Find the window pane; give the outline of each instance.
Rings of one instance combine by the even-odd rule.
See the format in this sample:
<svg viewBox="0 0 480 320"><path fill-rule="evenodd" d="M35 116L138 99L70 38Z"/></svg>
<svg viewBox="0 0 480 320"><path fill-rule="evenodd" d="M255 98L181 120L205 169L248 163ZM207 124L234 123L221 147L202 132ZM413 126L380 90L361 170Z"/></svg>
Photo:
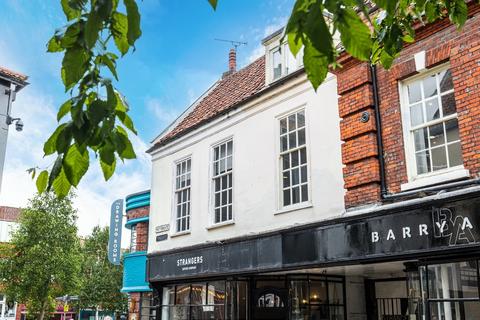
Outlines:
<svg viewBox="0 0 480 320"><path fill-rule="evenodd" d="M452 76L450 69L446 70L445 70L439 73L439 78L440 88L441 92L444 92L453 89L453 85Z"/></svg>
<svg viewBox="0 0 480 320"><path fill-rule="evenodd" d="M460 140L459 133L458 125L458 121L457 119L453 119L445 122L445 126L447 138L447 142L451 142L455 141Z"/></svg>
<svg viewBox="0 0 480 320"><path fill-rule="evenodd" d="M222 205L226 205L227 203L227 191L223 191L222 194Z"/></svg>
<svg viewBox="0 0 480 320"><path fill-rule="evenodd" d="M292 174L292 185L296 185L299 184L300 177L299 174L299 168L296 168L291 171L292 172L291 176Z"/></svg>
<svg viewBox="0 0 480 320"><path fill-rule="evenodd" d="M287 131L287 122L286 118L280 120L280 133L281 135L286 133Z"/></svg>
<svg viewBox="0 0 480 320"><path fill-rule="evenodd" d="M221 188L222 190L227 189L227 176L222 176L221 179Z"/></svg>
<svg viewBox="0 0 480 320"><path fill-rule="evenodd" d="M471 320L475 320L480 319L480 302L476 301L467 302L459 301L453 302L430 302L430 309L431 319L452 319Z"/></svg>
<svg viewBox="0 0 480 320"><path fill-rule="evenodd" d="M436 75L432 75L423 80L424 92L424 98L426 99L435 95L437 95Z"/></svg>
<svg viewBox="0 0 480 320"><path fill-rule="evenodd" d="M175 286L166 286L162 288L163 293L162 294L162 304L165 305L172 305L174 304L175 290Z"/></svg>
<svg viewBox="0 0 480 320"><path fill-rule="evenodd" d="M416 82L411 84L407 86L409 101L410 104L417 102L421 100L421 93L420 82Z"/></svg>
<svg viewBox="0 0 480 320"><path fill-rule="evenodd" d="M300 151L300 162L301 164L305 164L307 162L306 159L306 148L302 148Z"/></svg>
<svg viewBox="0 0 480 320"><path fill-rule="evenodd" d="M422 151L424 152L420 152L416 153L416 160L417 174L423 174L431 171L430 168L430 156L429 151Z"/></svg>
<svg viewBox="0 0 480 320"><path fill-rule="evenodd" d="M224 222L222 221L226 221L228 220L227 218L228 216L227 207L222 207L221 210L221 221Z"/></svg>
<svg viewBox="0 0 480 320"><path fill-rule="evenodd" d="M292 204L295 204L300 202L300 188L297 186L292 188Z"/></svg>
<svg viewBox="0 0 480 320"><path fill-rule="evenodd" d="M441 145L445 144L445 138L443 128L443 123L442 123L429 127L430 145L431 148Z"/></svg>
<svg viewBox="0 0 480 320"><path fill-rule="evenodd" d="M216 281L214 282L209 282L208 285L208 297L207 304L211 305L214 304L224 304L225 298L225 282L223 281Z"/></svg>
<svg viewBox="0 0 480 320"><path fill-rule="evenodd" d="M290 205L291 204L290 197L290 189L288 189L283 191L283 205L286 206Z"/></svg>
<svg viewBox="0 0 480 320"><path fill-rule="evenodd" d="M437 98L433 98L435 99L427 100L425 103L426 111L427 121L431 121L435 119L439 119L440 117L440 111L439 107L438 100Z"/></svg>
<svg viewBox="0 0 480 320"><path fill-rule="evenodd" d="M327 290L326 283L323 281L311 281L310 286L310 303L313 304L322 304L327 303Z"/></svg>
<svg viewBox="0 0 480 320"><path fill-rule="evenodd" d="M306 143L305 138L305 129L300 129L298 132L298 145L301 146L305 144Z"/></svg>
<svg viewBox="0 0 480 320"><path fill-rule="evenodd" d="M299 165L299 161L298 159L299 155L299 151L298 150L296 151L291 152L291 167L297 167Z"/></svg>
<svg viewBox="0 0 480 320"><path fill-rule="evenodd" d="M285 135L280 138L281 142L281 150L282 152L287 150L288 148L288 146L287 141L288 137L289 136Z"/></svg>
<svg viewBox="0 0 480 320"><path fill-rule="evenodd" d="M272 56L273 74L273 79L277 79L278 78L282 75L282 71L281 56L280 52L277 48L277 50L273 51Z"/></svg>
<svg viewBox="0 0 480 320"><path fill-rule="evenodd" d="M293 114L288 117L288 130L289 132L295 130L296 128L296 116L297 115Z"/></svg>
<svg viewBox="0 0 480 320"><path fill-rule="evenodd" d="M302 166L301 169L301 181L302 183L307 182L307 166Z"/></svg>
<svg viewBox="0 0 480 320"><path fill-rule="evenodd" d="M214 160L218 160L219 158L219 147L215 147L214 150Z"/></svg>
<svg viewBox="0 0 480 320"><path fill-rule="evenodd" d="M221 193L216 193L215 196L215 207L219 207L220 205L220 197Z"/></svg>
<svg viewBox="0 0 480 320"><path fill-rule="evenodd" d="M431 150L432 162L433 171L435 171L447 168L447 166L446 151L444 146L436 148L435 148Z"/></svg>
<svg viewBox="0 0 480 320"><path fill-rule="evenodd" d="M428 268L429 290L429 298L475 298L479 297L477 280L477 265L476 261L464 261L462 262L450 263L434 265L429 265Z"/></svg>
<svg viewBox="0 0 480 320"><path fill-rule="evenodd" d="M176 298L175 303L178 304L189 304L190 302L190 285L177 285L176 288Z"/></svg>
<svg viewBox="0 0 480 320"><path fill-rule="evenodd" d="M305 279L305 281L290 281L291 293L291 309L292 319L307 319L308 313L308 283Z"/></svg>
<svg viewBox="0 0 480 320"><path fill-rule="evenodd" d="M289 134L289 149L292 149L297 147L296 136L295 132Z"/></svg>
<svg viewBox="0 0 480 320"><path fill-rule="evenodd" d="M329 304L342 304L344 303L343 294L343 283L337 282L329 282L328 284L329 300Z"/></svg>
<svg viewBox="0 0 480 320"><path fill-rule="evenodd" d="M297 124L299 128L305 126L305 116L304 111L301 111L297 113Z"/></svg>
<svg viewBox="0 0 480 320"><path fill-rule="evenodd" d="M415 130L414 133L415 151L418 151L423 150L428 148L428 139L427 128L422 128L424 129Z"/></svg>
<svg viewBox="0 0 480 320"><path fill-rule="evenodd" d="M450 167L462 165L463 163L462 155L461 150L461 146L459 142L448 145L448 149L449 163Z"/></svg>
<svg viewBox="0 0 480 320"><path fill-rule="evenodd" d="M305 184L301 186L301 192L302 200L301 200L302 202L307 201L308 201L308 186Z"/></svg>
<svg viewBox="0 0 480 320"><path fill-rule="evenodd" d="M449 93L451 94L447 94L441 97L442 103L442 107L444 116L456 113L456 107L454 93Z"/></svg>
<svg viewBox="0 0 480 320"><path fill-rule="evenodd" d="M336 320L345 319L344 314L344 307L342 306L338 306L334 307L330 307L330 320Z"/></svg>
<svg viewBox="0 0 480 320"><path fill-rule="evenodd" d="M290 186L290 171L287 171L283 172L283 187L285 188Z"/></svg>
<svg viewBox="0 0 480 320"><path fill-rule="evenodd" d="M221 221L220 218L220 210L221 209L217 208L215 210L215 223L219 223Z"/></svg>
<svg viewBox="0 0 480 320"><path fill-rule="evenodd" d="M287 153L286 155L282 155L283 170L288 169L290 166L290 157Z"/></svg>
<svg viewBox="0 0 480 320"><path fill-rule="evenodd" d="M200 284L192 284L191 300L191 304L196 305L202 305L206 303L206 285L207 284L204 283Z"/></svg>
<svg viewBox="0 0 480 320"><path fill-rule="evenodd" d="M227 156L231 156L233 153L233 143L234 142L230 141L228 142L227 143Z"/></svg>
<svg viewBox="0 0 480 320"><path fill-rule="evenodd" d="M416 126L421 124L424 122L423 113L423 108L421 103L419 104L417 104L410 107L410 116L411 124L412 126Z"/></svg>

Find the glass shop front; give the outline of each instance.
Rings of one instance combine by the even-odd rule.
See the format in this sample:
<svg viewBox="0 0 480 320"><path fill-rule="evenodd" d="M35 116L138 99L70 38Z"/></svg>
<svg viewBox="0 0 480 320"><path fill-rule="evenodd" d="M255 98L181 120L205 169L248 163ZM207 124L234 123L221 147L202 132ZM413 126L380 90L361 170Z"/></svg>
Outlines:
<svg viewBox="0 0 480 320"><path fill-rule="evenodd" d="M398 211L364 216L331 224L304 227L217 244L209 244L189 249L153 254L148 257L148 280L158 297L157 320L231 319L282 320L480 320L480 284L479 280L480 236L480 197L472 199L453 200L412 208L403 208Z"/></svg>

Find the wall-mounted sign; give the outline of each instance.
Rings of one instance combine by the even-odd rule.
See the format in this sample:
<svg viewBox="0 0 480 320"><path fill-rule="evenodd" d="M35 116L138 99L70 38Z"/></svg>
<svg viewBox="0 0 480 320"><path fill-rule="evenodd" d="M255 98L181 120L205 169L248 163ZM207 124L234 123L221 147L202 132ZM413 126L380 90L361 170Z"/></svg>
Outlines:
<svg viewBox="0 0 480 320"><path fill-rule="evenodd" d="M109 234L108 258L111 263L115 265L119 265L121 256L121 244L123 213L123 199L118 199L112 203L111 210L111 216Z"/></svg>
<svg viewBox="0 0 480 320"><path fill-rule="evenodd" d="M159 254L148 257L149 281L163 281L189 277L212 276L223 274L276 271L286 268L318 266L341 262L356 263L374 259L399 259L405 256L427 257L440 250L446 254L460 250L478 250L480 246L480 197L470 199L445 201L413 208L379 212L363 216L349 217L336 223L322 223L299 230L285 230L266 236L260 236L219 245L210 244L187 250L164 254Z"/></svg>
<svg viewBox="0 0 480 320"><path fill-rule="evenodd" d="M170 224L165 224L157 226L155 228L156 233L160 233L167 232L170 230Z"/></svg>
<svg viewBox="0 0 480 320"><path fill-rule="evenodd" d="M156 241L158 242L162 241L167 240L168 236L168 234L160 234L162 235L157 235L156 237Z"/></svg>

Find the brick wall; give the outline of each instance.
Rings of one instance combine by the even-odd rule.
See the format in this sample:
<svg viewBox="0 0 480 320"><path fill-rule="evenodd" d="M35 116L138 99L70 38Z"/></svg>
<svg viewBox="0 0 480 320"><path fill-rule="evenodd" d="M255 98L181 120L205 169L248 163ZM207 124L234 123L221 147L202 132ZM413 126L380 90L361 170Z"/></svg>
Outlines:
<svg viewBox="0 0 480 320"><path fill-rule="evenodd" d="M448 62L452 73L464 163L465 168L469 170L472 177L478 176L480 172L480 16L480 6L474 4L470 9L470 16L461 33L446 19L426 26L418 26L417 31L417 42L407 45L390 70L378 69L378 82L383 141L387 188L389 193L395 193L400 191L401 184L408 182L404 147L398 82L416 74L413 55L420 51L426 51L426 67L430 68ZM343 56L340 61L344 67L337 72L339 103L339 112L341 117L342 157L344 165L344 176L346 192L345 199L347 208L381 201L378 165L378 150L376 144L376 126L373 106L372 83L367 63L357 61L347 56ZM370 120L364 123L359 120L364 111L369 111Z"/></svg>
<svg viewBox="0 0 480 320"><path fill-rule="evenodd" d="M138 251L147 251L148 239L148 222L141 222L136 225L137 238L136 249ZM144 207L137 208L127 211L127 221L130 220L149 216L149 205Z"/></svg>
<svg viewBox="0 0 480 320"><path fill-rule="evenodd" d="M141 297L141 293L139 292L135 292L137 293L129 293L128 317L128 320L140 320L140 311L141 301L140 303Z"/></svg>

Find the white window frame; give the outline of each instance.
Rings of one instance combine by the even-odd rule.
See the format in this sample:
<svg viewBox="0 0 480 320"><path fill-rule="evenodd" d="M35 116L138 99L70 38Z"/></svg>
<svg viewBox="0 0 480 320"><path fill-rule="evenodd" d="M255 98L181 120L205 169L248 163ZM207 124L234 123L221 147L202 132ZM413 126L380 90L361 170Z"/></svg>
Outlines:
<svg viewBox="0 0 480 320"><path fill-rule="evenodd" d="M130 233L130 243L129 245L130 253L137 252L137 238L138 240L137 225L135 224L131 226Z"/></svg>
<svg viewBox="0 0 480 320"><path fill-rule="evenodd" d="M235 193L234 195L235 189L235 141L233 136L229 136L215 143L210 146L209 178L210 202L210 221L209 225L206 229L213 229L215 228L233 224L235 223ZM223 175L228 175L226 174L231 174L231 185L232 195L231 199L232 215L231 219L219 222L215 222L215 196L216 192L215 187L215 179ZM221 175L215 176L214 168L215 156L215 148L223 144L226 144L231 141L232 143L232 169L229 173L225 173ZM228 216L228 210L227 213Z"/></svg>
<svg viewBox="0 0 480 320"><path fill-rule="evenodd" d="M269 48L268 53L269 57L268 58L269 62L268 66L270 78L270 82L274 82L299 69L303 66L303 47L296 57L291 53L287 42L283 42L282 44L278 44ZM279 77L275 78L274 75L274 64L273 54L278 51L280 52L281 66L281 73ZM296 68L293 70L288 70L288 63L290 56L295 60L294 64Z"/></svg>
<svg viewBox="0 0 480 320"><path fill-rule="evenodd" d="M408 85L426 78L432 75L445 70L450 69L450 64L444 64L424 71L403 81L398 82L401 109L402 127L408 182L401 185L401 190L408 190L443 182L456 179L464 178L469 176L469 172L464 168L463 164L439 170L421 174L417 174L417 167L416 163L413 130L417 128L429 126L445 122L452 119L458 119L458 112L429 122L428 125L423 124L412 128L411 122L410 108L408 98ZM452 89L443 94L453 93L455 89ZM422 103L426 100L422 99ZM447 157L448 160L448 152Z"/></svg>
<svg viewBox="0 0 480 320"><path fill-rule="evenodd" d="M276 185L277 193L277 210L274 214L279 214L296 210L307 208L312 206L312 194L311 190L312 186L311 171L310 147L308 116L306 105L303 105L278 115L275 118L276 126L275 124L276 134L274 135L276 142L275 141L277 157L277 181ZM280 122L282 119L287 118L291 115L302 111L304 112L305 120L305 144L306 152L307 182L306 180L307 188L307 192L308 200L297 203L284 206L283 201L283 171L282 156L285 152L281 152ZM296 148L286 152L291 152L301 148Z"/></svg>
<svg viewBox="0 0 480 320"><path fill-rule="evenodd" d="M171 235L172 237L191 233L192 221L192 180L193 164L192 155L187 155L173 162L173 170L172 177L173 175L172 192L172 198L171 221ZM189 189L190 197L188 202L189 210L188 218L189 222L188 224L189 228L185 230L178 231L177 228L177 192ZM177 174L177 166L182 163L187 161L190 160L190 185L179 189L178 190L176 186Z"/></svg>

